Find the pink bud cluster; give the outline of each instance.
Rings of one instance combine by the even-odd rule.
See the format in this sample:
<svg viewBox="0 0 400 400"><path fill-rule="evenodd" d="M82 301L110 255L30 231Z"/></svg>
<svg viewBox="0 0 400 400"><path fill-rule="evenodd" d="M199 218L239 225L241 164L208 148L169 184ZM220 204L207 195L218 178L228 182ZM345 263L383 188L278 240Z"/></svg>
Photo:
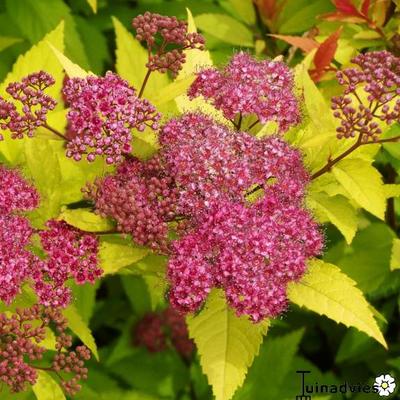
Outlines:
<svg viewBox="0 0 400 400"><path fill-rule="evenodd" d="M223 288L229 303L239 315L246 314L255 322L277 315L286 308L286 288L288 283L299 279L305 272L307 259L320 253L324 242L317 225L303 206L304 193L309 177L303 166L300 154L277 136L259 139L243 132L235 132L203 115L192 113L170 121L161 129L160 139L161 149L158 155L148 161L129 161L122 165L120 170L96 183L88 195L96 201L96 207L102 215L115 217L121 232L132 233L134 240L138 240L136 235L158 227L159 238L153 233L142 237L156 249L166 248L165 253L169 255L168 274L171 304L182 313L195 312L200 308L213 287ZM141 195L160 187L148 181L141 188L137 183L154 164L158 167L152 169L168 180L167 190L146 198ZM171 242L167 235L175 222L179 238ZM155 215L161 204L167 205L166 212ZM250 201L250 193L257 191L258 200Z"/></svg>
<svg viewBox="0 0 400 400"><path fill-rule="evenodd" d="M128 82L113 73L109 72L103 77L89 76L85 78L74 78L67 80L63 90L63 94L70 107L67 117L70 130L73 134L67 145L67 151L66 155L79 161L84 154L89 162L94 161L97 156L104 156L108 164L118 163L122 161L124 155L131 153L131 130L136 129L142 132L147 127L157 129L160 116L155 109L147 100L138 98L135 89L129 86Z"/></svg>
<svg viewBox="0 0 400 400"><path fill-rule="evenodd" d="M56 83L54 80L47 72L42 71L25 76L20 82L14 82L9 84L6 89L7 93L15 100L21 104L18 108L13 102L0 97L0 128L3 130L10 130L12 139L20 139L25 136L32 137L37 128L46 124L47 113L55 108L57 103L54 99L45 93L45 90ZM1 141L4 137L0 135Z"/></svg>
<svg viewBox="0 0 400 400"><path fill-rule="evenodd" d="M79 380L87 379L87 370L83 363L90 359L90 350L84 346L77 347L75 351L68 351L72 343L72 337L65 333L67 322L59 310L35 305L29 308L18 309L10 316L0 313L0 381L9 386L11 392L19 392L25 390L27 385L34 385L38 379L37 369L44 369L50 372L55 372L57 377L61 380L61 384L67 394L73 395L80 390ZM39 367L36 362L42 360L46 349L41 343L46 337L46 330L51 326L55 326L56 342L56 353L50 367Z"/></svg>
<svg viewBox="0 0 400 400"><path fill-rule="evenodd" d="M210 68L200 71L189 90L188 95L192 99L201 95L212 103L217 109L222 110L225 117L232 120L238 115L256 115L261 123L265 123L269 121L277 121L281 133L300 122L300 114L298 101L293 91L294 81L292 72L283 62L263 60L265 61L257 61L248 54L242 52L233 56L229 64L223 69Z"/></svg>
<svg viewBox="0 0 400 400"><path fill-rule="evenodd" d="M356 56L352 60L355 67L346 69L337 73L338 82L345 87L343 95L332 98L332 105L333 115L340 120L341 125L337 128L338 138L346 138L360 136L362 141L377 140L380 133L382 132L378 122L381 121L387 124L400 121L400 75L400 59L387 51L376 51Z"/></svg>
<svg viewBox="0 0 400 400"><path fill-rule="evenodd" d="M139 15L133 19L132 25L136 30L136 38L140 41L146 42L149 52L149 58L147 66L150 71L158 71L164 73L170 71L174 77L181 70L186 58L184 50L189 49L204 49L204 39L200 34L187 32L187 23L179 20L175 17L162 16L162 15L147 12L143 15ZM158 34L161 39L161 43L157 44Z"/></svg>
<svg viewBox="0 0 400 400"><path fill-rule="evenodd" d="M98 239L92 234L85 233L68 225L62 221L49 221L47 225L49 229L44 231L34 230L26 217L16 214L22 211L31 210L37 207L39 197L35 189L14 170L9 170L1 166L0 172L0 300L9 304L20 291L23 284L29 282L33 284L41 304L48 306L67 306L71 299L70 289L65 285L67 280L74 279L76 283L93 282L103 273L97 266ZM46 259L40 259L30 248L35 244L34 235L38 232L42 247L46 254Z"/></svg>
<svg viewBox="0 0 400 400"><path fill-rule="evenodd" d="M105 217L113 217L117 223L117 228L120 232L129 233L137 243L148 246L155 250L167 252L167 241L168 227L167 222L173 219L176 200L178 195L173 180L164 170L159 156L155 156L151 160L144 162L132 157L119 166L116 174L107 176L101 179L97 179L94 185L88 186L88 196L95 201L97 213Z"/></svg>
<svg viewBox="0 0 400 400"><path fill-rule="evenodd" d="M186 323L184 318L172 308L168 308L162 312L155 312L146 314L134 327L133 338L134 345L144 347L150 352L159 352L168 349L171 345L184 358L189 359L193 353L195 347L193 341L189 338Z"/></svg>

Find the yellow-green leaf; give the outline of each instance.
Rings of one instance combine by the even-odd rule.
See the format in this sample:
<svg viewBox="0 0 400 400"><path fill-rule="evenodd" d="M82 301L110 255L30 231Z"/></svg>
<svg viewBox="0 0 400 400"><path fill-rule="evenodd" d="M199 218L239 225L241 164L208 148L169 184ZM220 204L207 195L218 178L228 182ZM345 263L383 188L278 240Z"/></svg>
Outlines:
<svg viewBox="0 0 400 400"><path fill-rule="evenodd" d="M51 376L51 375L44 371L38 369L38 378L36 383L31 387L37 399L38 400L66 400L65 396L61 388L55 380Z"/></svg>
<svg viewBox="0 0 400 400"><path fill-rule="evenodd" d="M195 341L200 357L202 369L212 387L216 400L230 400L236 391L243 383L248 369L258 353L260 345L268 328L268 322L254 324L244 317L238 318L228 306L221 290L214 290L210 294L203 310L196 316L187 318L190 336Z"/></svg>
<svg viewBox="0 0 400 400"><path fill-rule="evenodd" d="M186 77L192 76L197 72L203 68L212 66L213 64L209 50L189 49L185 51L186 61L181 71L179 72L177 80L181 80ZM188 33L197 33L197 28L193 16L190 10L187 7L186 12L187 10Z"/></svg>
<svg viewBox="0 0 400 400"><path fill-rule="evenodd" d="M131 32L129 32L117 18L113 17L112 19L116 35L116 69L119 75L126 80L138 90L141 88L143 82L147 72L147 68L148 56L147 52L135 38ZM161 89L169 84L168 75L157 72L152 72L145 88L144 96L151 100L157 97Z"/></svg>
<svg viewBox="0 0 400 400"><path fill-rule="evenodd" d="M400 239L394 237L393 242L391 256L390 262L390 266L391 270L395 270L400 269Z"/></svg>
<svg viewBox="0 0 400 400"><path fill-rule="evenodd" d="M97 13L97 0L87 0L87 2L90 6L93 12L93 13Z"/></svg>
<svg viewBox="0 0 400 400"><path fill-rule="evenodd" d="M400 184L386 184L383 186L384 194L385 192L385 197L388 198L399 197L400 195Z"/></svg>
<svg viewBox="0 0 400 400"><path fill-rule="evenodd" d="M185 52L186 56L186 61L175 82L177 85L181 82L186 80L186 78L193 79L194 74L203 68L212 66L212 60L209 51L202 51L195 49L190 49ZM188 112L196 112L200 110L209 115L214 117L214 119L221 123L230 124L230 122L226 120L221 112L217 110L203 99L204 98L198 97L191 101L185 93L175 98L176 105L181 113ZM187 9L188 19L188 32L192 33L197 31L195 21L189 9Z"/></svg>
<svg viewBox="0 0 400 400"><path fill-rule="evenodd" d="M96 344L90 329L84 321L75 306L71 303L63 312L64 316L68 319L68 326L80 339L91 351L97 360L99 360L99 357Z"/></svg>
<svg viewBox="0 0 400 400"><path fill-rule="evenodd" d="M325 193L321 192L311 192L307 200L309 207L315 212L316 216L320 218L320 222L326 222L325 218L338 228L345 238L348 244L350 244L356 233L358 223L356 210L354 208L345 197L338 195L331 197Z"/></svg>
<svg viewBox="0 0 400 400"><path fill-rule="evenodd" d="M97 232L108 231L113 229L114 225L112 222L92 212L85 209L65 209L60 214L59 218L67 222L67 223L84 231L91 232Z"/></svg>
<svg viewBox="0 0 400 400"><path fill-rule="evenodd" d="M351 198L367 211L383 220L386 206L386 198L380 174L369 162L359 159L344 159L337 164L332 168L332 172L338 181L348 193L349 198Z"/></svg>
<svg viewBox="0 0 400 400"><path fill-rule="evenodd" d="M119 237L110 237L102 239L99 251L100 261L100 265L106 275L116 273L121 269L134 263L142 259L149 253L149 249L142 247L135 247L130 239L125 240Z"/></svg>
<svg viewBox="0 0 400 400"><path fill-rule="evenodd" d="M251 25L255 24L256 20L256 15L254 5L252 0L229 0L229 2L235 11L239 18L240 18L246 23L250 25Z"/></svg>
<svg viewBox="0 0 400 400"><path fill-rule="evenodd" d="M74 63L61 52L50 43L49 44L49 45L51 49L61 64L69 78L77 77L80 78L86 78L87 75L88 77L88 72L87 72L78 65Z"/></svg>
<svg viewBox="0 0 400 400"><path fill-rule="evenodd" d="M173 100L179 96L185 95L195 78L193 75L190 75L185 78L176 80L161 90L154 102L157 105L161 105Z"/></svg>
<svg viewBox="0 0 400 400"><path fill-rule="evenodd" d="M31 220L35 226L41 228L48 219L58 216L60 210L60 194L59 187L61 179L60 167L57 156L53 151L52 147L47 140L36 138L25 140L25 155L28 172L40 194L40 207L31 213Z"/></svg>
<svg viewBox="0 0 400 400"><path fill-rule="evenodd" d="M380 343L386 348L387 344L374 318L369 305L360 289L355 286L355 282L334 265L325 262L321 260L314 259L309 262L309 269L307 273L300 282L288 284L288 299L301 307L305 307L321 315L325 315L336 322L341 323L349 327L354 327L370 336Z"/></svg>
<svg viewBox="0 0 400 400"><path fill-rule="evenodd" d="M247 47L254 47L253 34L245 25L233 18L225 14L215 14L207 13L205 14L201 14L195 17L195 21L198 28L211 35L225 42L235 45Z"/></svg>

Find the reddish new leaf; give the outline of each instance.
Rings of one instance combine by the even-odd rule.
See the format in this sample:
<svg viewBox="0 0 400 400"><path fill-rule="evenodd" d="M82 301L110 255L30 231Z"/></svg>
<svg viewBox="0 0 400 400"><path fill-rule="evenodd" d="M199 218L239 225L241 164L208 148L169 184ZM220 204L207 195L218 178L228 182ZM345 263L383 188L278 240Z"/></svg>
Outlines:
<svg viewBox="0 0 400 400"><path fill-rule="evenodd" d="M342 13L347 15L358 16L359 12L352 2L351 0L332 0L338 11Z"/></svg>
<svg viewBox="0 0 400 400"><path fill-rule="evenodd" d="M368 17L368 14L371 2L370 0L364 0L361 7L361 12L364 16Z"/></svg>
<svg viewBox="0 0 400 400"><path fill-rule="evenodd" d="M256 0L256 4L257 4L261 12L267 19L272 20L273 20L276 15L278 11L278 7L277 2L276 0Z"/></svg>
<svg viewBox="0 0 400 400"><path fill-rule="evenodd" d="M314 64L315 68L312 72L312 76L315 81L319 81L325 72L329 70L332 61L336 52L338 45L338 40L342 31L342 28L340 28L330 35L325 41L321 43L314 57Z"/></svg>
<svg viewBox="0 0 400 400"><path fill-rule="evenodd" d="M338 46L338 40L342 31L342 28L339 29L333 33L322 43L320 45L314 57L314 64L317 70L322 70L329 66L334 56Z"/></svg>
<svg viewBox="0 0 400 400"><path fill-rule="evenodd" d="M328 21L337 21L353 23L361 23L365 22L366 18L361 14L357 15L346 14L341 12L332 12L334 13L329 13L322 15L322 18Z"/></svg>
<svg viewBox="0 0 400 400"><path fill-rule="evenodd" d="M299 48L306 53L308 53L319 46L318 42L310 38L286 35L271 34L268 36L271 36L280 40L282 40L286 42L295 47Z"/></svg>

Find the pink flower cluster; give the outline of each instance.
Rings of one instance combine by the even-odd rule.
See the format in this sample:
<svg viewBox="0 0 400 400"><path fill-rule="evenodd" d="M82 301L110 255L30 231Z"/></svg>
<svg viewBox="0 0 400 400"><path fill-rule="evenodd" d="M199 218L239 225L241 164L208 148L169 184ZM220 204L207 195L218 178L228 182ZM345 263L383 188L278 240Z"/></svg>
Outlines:
<svg viewBox="0 0 400 400"><path fill-rule="evenodd" d="M39 234L43 250L47 253L47 258L46 262L42 263L41 268L34 271L33 276L35 283L35 289L40 299L40 303L46 306L58 306L65 307L71 300L71 292L69 288L65 286L66 281L72 278L78 284L83 284L87 282L93 283L101 276L102 271L98 266L98 239L92 234L85 233L77 229L70 226L63 221L56 221L52 220L47 223L48 230L41 231Z"/></svg>
<svg viewBox="0 0 400 400"><path fill-rule="evenodd" d="M182 357L188 359L192 356L194 349L194 342L189 338L188 331L184 317L178 313L172 308L168 308L161 312L148 313L135 325L133 335L133 341L134 345L144 347L150 352L158 352L166 350L171 344Z"/></svg>
<svg viewBox="0 0 400 400"><path fill-rule="evenodd" d="M201 95L212 103L217 109L222 110L225 117L232 120L239 114L243 116L255 114L261 123L269 121L277 121L281 133L300 122L300 114L298 101L293 91L294 85L293 75L290 69L282 62L263 60L265 61L257 61L248 54L242 52L233 56L229 64L222 71L212 67L199 72L196 79L190 88L188 94L192 99Z"/></svg>
<svg viewBox="0 0 400 400"><path fill-rule="evenodd" d="M198 311L213 287L223 288L229 303L239 315L248 315L254 322L277 315L286 308L286 286L291 281L298 280L305 272L307 259L320 253L324 243L317 225L303 206L304 193L309 177L303 166L300 154L278 137L268 137L260 140L244 132L235 132L201 114L187 114L171 120L161 130L160 139L161 151L150 161L129 160L115 174L98 181L88 194L95 200L97 209L103 216L110 216L117 220L120 232L132 233L133 239L169 254L168 273L171 305L183 313ZM168 227L176 226L179 238L171 242L168 238ZM250 194L255 191L258 199L250 201ZM164 187L160 179L166 180Z"/></svg>
<svg viewBox="0 0 400 400"><path fill-rule="evenodd" d="M0 166L0 215L8 214L15 211L27 211L35 209L39 203L39 196L35 188L24 179L21 176L16 170L8 169L1 165Z"/></svg>
<svg viewBox="0 0 400 400"><path fill-rule="evenodd" d="M202 114L191 113L169 121L162 129L160 135L160 142L163 146L161 152L166 164L166 168L174 178L180 192L178 213L192 216L202 212L208 208L212 200L239 202L243 201L244 195L251 187L257 185L264 186L270 184L275 178L284 189L281 194L293 201L302 197L309 177L302 165L300 153L291 148L287 143L274 136L260 140L249 134L243 132L233 133L228 127L216 123L210 118Z"/></svg>
<svg viewBox="0 0 400 400"><path fill-rule="evenodd" d="M12 139L20 139L25 136L32 137L37 128L46 124L47 113L55 108L57 103L53 98L45 94L45 90L56 83L54 80L47 72L41 71L24 77L21 82L14 82L9 84L6 89L7 93L11 95L13 99L19 102L21 106L19 110L13 102L4 99L0 96L0 128L3 130L10 130ZM4 138L0 135L1 140Z"/></svg>
<svg viewBox="0 0 400 400"><path fill-rule="evenodd" d="M27 384L34 385L38 377L35 362L43 359L46 349L41 343L46 338L46 330L51 325L56 326L56 353L50 366L46 369L51 372L55 372L57 377L61 379L61 384L67 394L73 395L80 390L79 380L87 379L87 370L84 366L84 362L90 359L90 350L84 346L78 346L75 351L68 351L72 344L72 337L65 333L67 322L60 311L36 305L29 308L19 309L10 316L0 313L0 381L8 385L12 392L19 392L24 390ZM61 378L59 372L63 372L65 377Z"/></svg>
<svg viewBox="0 0 400 400"><path fill-rule="evenodd" d="M352 61L356 66L337 72L338 82L345 87L343 95L332 98L332 110L334 110L334 116L340 120L340 127L337 128L338 138L348 138L360 135L363 141L377 140L381 130L377 121L382 121L388 124L400 121L400 99L395 100L400 96L400 59L387 51L376 51L356 56Z"/></svg>
<svg viewBox="0 0 400 400"><path fill-rule="evenodd" d="M150 71L158 71L162 73L169 71L176 76L184 63L186 58L184 50L189 49L204 49L204 39L200 34L187 32L187 23L174 17L163 16L161 15L147 12L143 15L139 15L133 19L132 25L136 30L136 38L140 41L146 42L149 53L149 59L146 65ZM157 38L158 34L161 38L161 43L157 44Z"/></svg>
<svg viewBox="0 0 400 400"><path fill-rule="evenodd" d="M47 306L67 306L71 299L71 293L69 288L65 286L66 281L72 278L79 284L87 282L92 282L101 275L101 271L97 266L98 241L94 235L83 232L66 224L62 221L48 221L48 230L38 232L43 249L46 253L46 259L41 259L28 248L34 244L34 236L37 231L32 228L28 219L15 213L36 208L39 196L34 188L15 171L0 167L0 189L3 189L0 198L0 300L9 304L20 291L23 284L27 282L32 282L41 303Z"/></svg>
<svg viewBox="0 0 400 400"><path fill-rule="evenodd" d="M171 283L170 300L173 306L183 312L193 312L200 308L213 286L223 288L229 303L239 315L246 314L254 321L259 321L266 317L276 316L286 308L286 287L288 282L299 279L305 271L307 258L320 254L323 241L317 225L302 205L305 187L309 180L299 153L277 137L259 140L243 132L234 133L227 128L200 114L188 114L179 119L170 121L163 129L160 137L167 168L175 178L180 194L176 211L192 219L181 238L174 242L168 266L168 277ZM260 199L250 205L246 198L247 190L258 185L263 192Z"/></svg>
<svg viewBox="0 0 400 400"><path fill-rule="evenodd" d="M147 100L138 98L135 89L129 86L128 82L113 73L109 72L103 77L89 76L85 78L74 78L67 80L64 86L63 94L70 107L67 117L70 130L73 134L67 145L67 156L79 161L85 154L88 161L93 162L97 156L105 156L108 164L118 163L122 161L124 155L131 153L131 130L136 129L143 132L146 127L157 129L160 116L155 109Z"/></svg>

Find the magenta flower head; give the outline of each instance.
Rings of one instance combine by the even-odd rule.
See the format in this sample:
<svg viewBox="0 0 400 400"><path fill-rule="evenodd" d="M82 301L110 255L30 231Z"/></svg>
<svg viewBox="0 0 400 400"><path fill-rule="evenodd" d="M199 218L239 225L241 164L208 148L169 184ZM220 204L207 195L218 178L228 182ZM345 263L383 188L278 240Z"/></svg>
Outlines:
<svg viewBox="0 0 400 400"><path fill-rule="evenodd" d="M0 300L8 304L12 302L16 296L20 293L21 287L28 279L31 275L33 270L39 261L37 257L27 250L27 247L30 243L33 234L33 230L30 225L29 221L24 217L12 215L0 215Z"/></svg>
<svg viewBox="0 0 400 400"><path fill-rule="evenodd" d="M210 118L202 114L187 114L179 118L170 120L163 128L160 135L161 151L166 167L174 178L179 191L178 213L192 216L207 209L212 200L246 203L246 193L253 187L258 186L262 187L273 183L281 188L282 197L290 198L291 202L302 200L309 177L303 166L300 153L278 137L271 137L260 140L244 132L234 132L226 126L218 124Z"/></svg>
<svg viewBox="0 0 400 400"><path fill-rule="evenodd" d="M48 230L39 232L43 250L47 253L47 258L43 260L28 249L32 244L33 235L38 232L32 228L28 218L14 214L19 212L36 209L40 200L36 189L23 179L17 171L0 166L0 300L8 304L20 293L21 286L29 280L33 281L35 290L41 303L47 306L67 306L71 299L70 289L65 285L66 281L72 278L79 284L87 282L93 283L102 274L102 270L97 266L98 241L95 235L83 232L66 224L65 222L52 220L47 223Z"/></svg>
<svg viewBox="0 0 400 400"><path fill-rule="evenodd" d="M337 73L338 82L345 87L343 95L332 98L332 110L334 110L334 116L340 120L340 127L337 128L338 138L348 138L360 135L362 141L377 140L381 132L378 122L382 121L387 124L400 121L400 59L387 51L376 51L356 56L351 60L355 67L345 69Z"/></svg>
<svg viewBox="0 0 400 400"><path fill-rule="evenodd" d="M281 133L300 122L300 114L298 101L294 93L294 81L292 72L283 62L263 60L265 61L258 61L246 53L241 52L233 56L229 64L223 69L210 68L200 71L189 90L188 94L191 99L201 96L208 100L218 109L222 111L225 117L232 120L239 114L243 116L255 114L261 123L265 123L269 121L277 121Z"/></svg>
<svg viewBox="0 0 400 400"><path fill-rule="evenodd" d="M147 12L143 15L139 15L133 19L132 25L136 30L136 38L140 41L145 41L149 52L149 60L146 66L152 71L158 71L162 73L170 71L174 77L177 75L185 61L185 55L184 50L191 49L204 49L204 39L199 33L187 33L187 23L179 20L175 17L164 16L157 14ZM158 38L160 38L160 43L158 43Z"/></svg>
<svg viewBox="0 0 400 400"><path fill-rule="evenodd" d="M265 318L275 317L287 308L287 284L302 277L306 269L306 260L310 257L318 255L322 248L323 241L317 225L312 219L310 214L298 206L283 205L278 193L271 191L261 201L250 207L238 203L228 202L214 203L194 229L180 239L174 242L174 250L168 264L168 276L171 286L169 295L171 304L182 313L195 312L201 307L213 287L222 288L231 307L235 309L237 315L247 315L253 322L258 322Z"/></svg>
<svg viewBox="0 0 400 400"><path fill-rule="evenodd" d="M37 128L46 124L47 117L47 113L55 108L57 102L44 91L55 83L54 79L46 72L41 71L29 75L23 78L21 82L14 82L9 84L6 89L7 92L17 103L0 98L0 128L3 130L10 130L12 139L20 139L26 136L32 137Z"/></svg>
<svg viewBox="0 0 400 400"><path fill-rule="evenodd" d="M71 295L70 289L65 286L66 281L72 278L78 284L82 284L87 282L94 283L101 275L103 271L98 266L98 240L95 235L83 232L76 228L70 226L63 221L50 220L47 224L48 229L39 233L43 250L47 253L47 259L41 263L40 268L36 268L33 272L33 278L35 282L35 289L42 305L50 306L65 307L69 304Z"/></svg>
<svg viewBox="0 0 400 400"><path fill-rule="evenodd" d="M0 215L7 214L16 211L27 211L35 209L38 205L39 201L39 195L36 189L20 175L20 173L16 170L6 168L0 164Z"/></svg>
<svg viewBox="0 0 400 400"><path fill-rule="evenodd" d="M124 80L114 73L109 72L103 77L89 76L85 79L79 78L69 79L64 86L63 93L70 107L67 117L70 131L74 133L67 145L67 156L79 161L85 154L88 161L94 161L97 156L105 156L107 164L120 163L123 159L123 155L131 153L131 130L136 129L143 132L146 127L157 129L160 116L155 109L147 100L138 98L135 90Z"/></svg>

